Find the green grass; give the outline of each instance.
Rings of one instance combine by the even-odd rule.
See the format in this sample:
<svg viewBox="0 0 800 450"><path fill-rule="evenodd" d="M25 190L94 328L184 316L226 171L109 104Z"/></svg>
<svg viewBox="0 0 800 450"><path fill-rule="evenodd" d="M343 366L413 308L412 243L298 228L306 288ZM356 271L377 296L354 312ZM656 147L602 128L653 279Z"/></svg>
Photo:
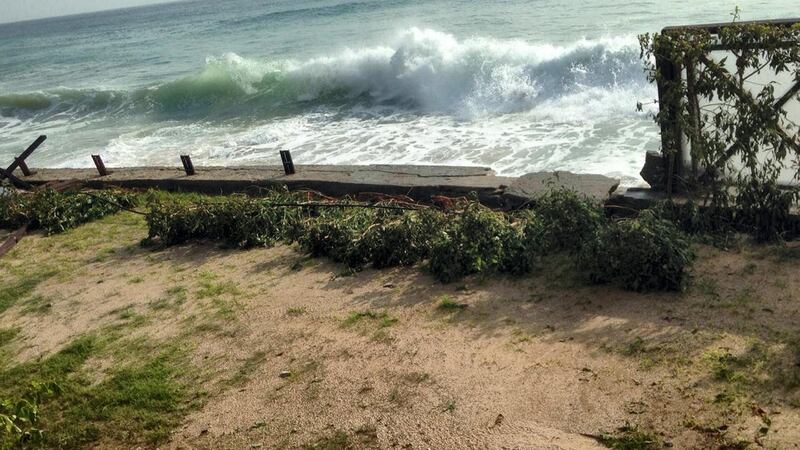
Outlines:
<svg viewBox="0 0 800 450"><path fill-rule="evenodd" d="M766 371L770 371L770 356L768 351L762 342L753 342L743 354L739 355L734 355L726 351L713 351L706 354L706 358L711 364L712 375L713 379L720 382L747 385L756 382L759 373Z"/></svg>
<svg viewBox="0 0 800 450"><path fill-rule="evenodd" d="M523 330L519 328L515 328L515 329L511 331L511 343L514 345L521 344L529 342L533 339L533 336Z"/></svg>
<svg viewBox="0 0 800 450"><path fill-rule="evenodd" d="M44 429L44 447L70 449L102 446L111 443L132 448L141 445L153 446L164 442L191 407L196 406L200 394L188 378L191 374L184 351L175 346L146 345L141 342L127 342L112 334L102 336L88 335L77 339L60 351L42 360L22 364L0 371L0 399L19 399L31 382L55 382L60 388L60 393L41 402L39 427ZM108 371L100 375L99 381L83 366L91 358L114 358L114 363ZM5 448L4 436L0 434L0 448Z"/></svg>
<svg viewBox="0 0 800 450"><path fill-rule="evenodd" d="M120 320L125 322L125 326L134 328L145 324L149 322L149 318L148 317L137 312L134 306L130 305L116 309L110 312L109 315L114 315Z"/></svg>
<svg viewBox="0 0 800 450"><path fill-rule="evenodd" d="M248 381L256 370L266 361L267 357L266 352L258 351L246 359L233 376L224 381L224 385L229 387L232 386L238 386L243 384Z"/></svg>
<svg viewBox="0 0 800 450"><path fill-rule="evenodd" d="M0 330L0 347L1 347L11 342L19 334L20 330L19 328L4 328Z"/></svg>
<svg viewBox="0 0 800 450"><path fill-rule="evenodd" d="M10 355L6 348L12 341L16 339L19 334L21 330L15 327L16 328L0 328L0 370L7 365Z"/></svg>
<svg viewBox="0 0 800 450"><path fill-rule="evenodd" d="M450 297L446 295L440 298L440 300L437 306L437 310L448 312L453 312L465 310L468 306L467 304L459 303Z"/></svg>
<svg viewBox="0 0 800 450"><path fill-rule="evenodd" d="M38 294L31 297L24 302L24 305L21 311L24 314L30 314L43 315L48 313L52 311L52 300L48 297L43 296Z"/></svg>
<svg viewBox="0 0 800 450"><path fill-rule="evenodd" d="M290 382L296 382L307 378L309 375L319 373L323 368L322 364L320 362L313 360L306 360L305 362L298 364L293 365L290 369L290 375L287 380Z"/></svg>
<svg viewBox="0 0 800 450"><path fill-rule="evenodd" d="M660 448L659 441L655 435L649 432L644 431L635 426L627 425L618 429L616 433L610 434L602 434L599 439L600 443L611 449L620 450L648 450Z"/></svg>
<svg viewBox="0 0 800 450"><path fill-rule="evenodd" d="M292 308L288 308L287 311L287 316L293 317L297 317L305 314L307 310L303 307L294 307Z"/></svg>
<svg viewBox="0 0 800 450"><path fill-rule="evenodd" d="M715 358L713 370L712 369L713 378L718 381L729 382L743 381L744 377L744 374L738 370L744 365L744 361L737 357L728 353L726 354L722 354Z"/></svg>
<svg viewBox="0 0 800 450"><path fill-rule="evenodd" d="M218 281L216 275L211 272L205 271L200 274L198 283L200 287L195 294L198 299L211 298L217 298L224 295L238 296L242 294L241 290L237 286L236 284L230 281Z"/></svg>
<svg viewBox="0 0 800 450"><path fill-rule="evenodd" d="M636 337L636 338L625 346L622 351L622 354L628 356L634 356L643 353L647 351L647 346L644 340L640 337Z"/></svg>
<svg viewBox="0 0 800 450"><path fill-rule="evenodd" d="M174 286L167 289L164 296L156 300L152 301L149 305L151 309L156 311L170 309L176 309L186 301L187 297L187 291L185 287L181 286Z"/></svg>
<svg viewBox="0 0 800 450"><path fill-rule="evenodd" d="M375 342L387 344L392 342L393 338L387 329L398 322L398 320L384 312L376 312L367 310L363 311L354 312L344 319L342 326L346 328L356 328L361 334L366 335L371 334L371 340Z"/></svg>
<svg viewBox="0 0 800 450"><path fill-rule="evenodd" d="M319 438L312 442L304 445L301 448L305 450L348 450L366 448L378 448L377 430L374 426L368 425L364 425L355 430L351 434L341 430L335 430L328 434Z"/></svg>
<svg viewBox="0 0 800 450"><path fill-rule="evenodd" d="M57 274L57 272L52 270L45 270L21 275L17 280L10 282L4 282L2 287L0 287L0 312L1 314L21 300L33 295L33 292L38 285Z"/></svg>

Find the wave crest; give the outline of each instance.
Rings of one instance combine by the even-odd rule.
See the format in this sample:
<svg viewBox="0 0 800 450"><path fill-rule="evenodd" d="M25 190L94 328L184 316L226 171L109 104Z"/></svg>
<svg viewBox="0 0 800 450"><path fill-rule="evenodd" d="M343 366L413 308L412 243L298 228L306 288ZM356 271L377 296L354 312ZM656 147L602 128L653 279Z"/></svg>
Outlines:
<svg viewBox="0 0 800 450"><path fill-rule="evenodd" d="M560 106L569 107L572 115L576 104L587 100L594 105L583 114L633 113L636 98L648 89L633 37L578 41L570 46L536 45L521 41L484 38L458 39L451 35L433 30L413 28L399 34L391 45L345 50L336 55L305 60L257 61L230 54L217 58L208 58L204 70L197 74L149 88L130 91L57 89L38 93L0 95L0 115L45 118L54 114L69 113L76 117L92 114L142 114L171 117L184 115L203 117L262 117L326 105L338 106L360 102L398 106L423 113L447 114L466 119L525 111L557 118Z"/></svg>

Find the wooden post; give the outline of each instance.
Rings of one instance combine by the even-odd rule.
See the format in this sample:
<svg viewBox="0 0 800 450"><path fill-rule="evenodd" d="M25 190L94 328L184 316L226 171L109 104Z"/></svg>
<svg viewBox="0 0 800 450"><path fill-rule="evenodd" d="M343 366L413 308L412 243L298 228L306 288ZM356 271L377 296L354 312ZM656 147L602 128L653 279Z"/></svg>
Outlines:
<svg viewBox="0 0 800 450"><path fill-rule="evenodd" d="M8 178L15 186L30 189L32 186L28 183L15 176L13 173L16 168L19 167L23 173L24 176L29 176L33 174L27 166L24 160L29 156L47 139L45 135L41 135L19 156L15 158L13 163L4 170L0 168L0 181L3 178Z"/></svg>
<svg viewBox="0 0 800 450"><path fill-rule="evenodd" d="M104 164L100 155L91 155L98 172L100 176L107 176L109 173Z"/></svg>
<svg viewBox="0 0 800 450"><path fill-rule="evenodd" d="M32 172L27 165L24 160L18 160L18 165L24 176L30 176L34 174L36 172Z"/></svg>
<svg viewBox="0 0 800 450"><path fill-rule="evenodd" d="M40 135L20 156L15 159L15 162L17 165L24 164L25 159L31 155L47 138L46 135ZM17 166L12 167L8 167L7 171L13 171ZM25 176L29 176L27 173Z"/></svg>
<svg viewBox="0 0 800 450"><path fill-rule="evenodd" d="M295 174L295 169L290 152L291 151L285 150L281 150L280 153L284 170L286 175L291 175Z"/></svg>
<svg viewBox="0 0 800 450"><path fill-rule="evenodd" d="M196 174L196 173L191 160L190 155L181 155L180 157L186 174L187 176L191 176Z"/></svg>

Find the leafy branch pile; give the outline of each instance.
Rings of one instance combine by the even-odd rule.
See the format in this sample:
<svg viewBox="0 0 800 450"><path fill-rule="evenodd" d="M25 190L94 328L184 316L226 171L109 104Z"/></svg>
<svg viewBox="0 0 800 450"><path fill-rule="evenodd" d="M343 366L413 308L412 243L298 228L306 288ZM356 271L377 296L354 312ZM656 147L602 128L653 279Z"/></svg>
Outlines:
<svg viewBox="0 0 800 450"><path fill-rule="evenodd" d="M638 291L661 290L680 290L686 280L685 266L690 265L694 256L691 250L688 237L677 229L671 222L659 217L655 211L645 211L635 220L623 220L603 227L581 247L578 257L579 264L584 268L593 282L600 283L612 281L618 282L626 289Z"/></svg>
<svg viewBox="0 0 800 450"><path fill-rule="evenodd" d="M430 208L405 210L388 203L358 207L314 204L299 206L296 194L277 192L260 199L241 196L186 201L150 196L148 217L149 241L172 245L192 240L208 239L241 248L296 243L304 251L314 256L324 256L357 270L367 265L379 268L425 263L429 271L442 282L450 282L471 274L492 273L526 274L534 270L542 257L561 251L573 255L578 270L584 271L591 282L616 282L630 289L681 289L693 257L686 236L670 223L653 215L620 221L609 220L599 205L571 191L561 189L552 191L535 201L528 210L510 213L496 212L475 202L464 202L447 211Z"/></svg>
<svg viewBox="0 0 800 450"><path fill-rule="evenodd" d="M113 191L99 191L90 195L79 192L73 192L61 193L51 189L43 189L30 194L11 191L0 193L0 229L15 229L29 223L29 229L40 229L49 234L59 233L86 223L120 211L123 208L131 208L135 203L135 196L129 193Z"/></svg>
<svg viewBox="0 0 800 450"><path fill-rule="evenodd" d="M790 209L800 198L798 189L779 186L779 177L789 171L797 180L800 157L800 142L797 138L797 125L791 121L784 105L798 99L800 76L800 25L743 24L735 22L720 28L715 35L702 28L671 29L661 34L640 36L641 50L651 82L659 82L661 109L654 119L662 127L663 151L669 160L667 189L671 191L674 184L684 186L692 194L700 194L702 211L684 210L695 223L690 226L709 226L711 230L728 229L747 233L760 241L780 240L794 233L797 225L790 220ZM677 155L683 141L688 142L690 162L686 167ZM764 82L756 77L771 72L773 80L788 80L776 94L776 82ZM725 48L728 56L722 59L712 59L712 52Z"/></svg>

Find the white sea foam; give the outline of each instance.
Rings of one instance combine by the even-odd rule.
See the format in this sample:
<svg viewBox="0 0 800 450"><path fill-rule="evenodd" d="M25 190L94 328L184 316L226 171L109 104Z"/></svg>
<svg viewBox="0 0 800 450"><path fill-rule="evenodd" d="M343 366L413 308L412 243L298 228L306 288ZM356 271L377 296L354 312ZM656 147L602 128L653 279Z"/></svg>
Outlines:
<svg viewBox="0 0 800 450"><path fill-rule="evenodd" d="M506 174L555 169L603 173L624 177L629 184L637 182L645 148L657 148L657 131L645 112L636 112L636 102L651 100L656 94L643 75L635 38L627 37L580 41L564 46L485 38L460 39L434 30L411 28L389 43L306 60L259 61L230 54L207 59L205 68L196 75L139 90L127 91L95 89L82 91L61 89L12 97L0 97L0 115L11 117L0 130L0 135L12 135L22 120L78 135L102 148L110 164L174 164L177 153L190 149L198 164L276 163L278 150L292 150L298 163L357 163L482 164ZM48 163L61 166L88 165L85 155L60 154ZM83 152L94 147L83 142Z"/></svg>

